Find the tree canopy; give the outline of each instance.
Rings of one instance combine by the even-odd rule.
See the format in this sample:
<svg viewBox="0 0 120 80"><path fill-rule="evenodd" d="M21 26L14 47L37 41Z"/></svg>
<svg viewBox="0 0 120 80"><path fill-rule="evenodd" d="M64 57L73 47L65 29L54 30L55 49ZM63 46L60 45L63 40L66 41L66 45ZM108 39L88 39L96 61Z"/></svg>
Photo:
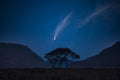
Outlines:
<svg viewBox="0 0 120 80"><path fill-rule="evenodd" d="M50 63L51 64L53 68L61 68L65 67L74 60L76 60L80 59L80 56L74 52L72 51L68 48L58 48L50 52L45 55L45 59L46 57Z"/></svg>

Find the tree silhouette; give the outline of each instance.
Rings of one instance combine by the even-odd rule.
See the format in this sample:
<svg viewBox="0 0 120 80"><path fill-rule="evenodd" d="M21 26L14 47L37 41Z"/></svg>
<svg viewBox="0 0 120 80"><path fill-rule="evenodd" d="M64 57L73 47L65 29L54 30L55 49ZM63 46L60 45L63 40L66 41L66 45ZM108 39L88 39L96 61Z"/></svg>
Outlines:
<svg viewBox="0 0 120 80"><path fill-rule="evenodd" d="M79 59L81 57L75 53L68 48L58 48L50 52L45 55L45 59L46 57L50 63L51 64L53 68L61 68L65 67L70 63L75 60Z"/></svg>

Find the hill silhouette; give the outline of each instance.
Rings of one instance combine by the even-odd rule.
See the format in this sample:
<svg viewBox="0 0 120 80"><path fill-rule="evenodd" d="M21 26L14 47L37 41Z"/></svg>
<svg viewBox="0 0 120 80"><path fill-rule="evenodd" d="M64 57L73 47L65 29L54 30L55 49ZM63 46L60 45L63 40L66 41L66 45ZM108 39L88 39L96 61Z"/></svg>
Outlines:
<svg viewBox="0 0 120 80"><path fill-rule="evenodd" d="M120 67L120 41L114 44L114 45L110 47L105 49L98 54L94 56L90 57L85 60L80 61L76 62L73 63L68 66L71 68L116 68Z"/></svg>
<svg viewBox="0 0 120 80"><path fill-rule="evenodd" d="M0 68L38 68L45 67L45 63L43 59L41 58L39 57L41 56L36 55L31 49L26 46L18 44L8 43L0 43Z"/></svg>

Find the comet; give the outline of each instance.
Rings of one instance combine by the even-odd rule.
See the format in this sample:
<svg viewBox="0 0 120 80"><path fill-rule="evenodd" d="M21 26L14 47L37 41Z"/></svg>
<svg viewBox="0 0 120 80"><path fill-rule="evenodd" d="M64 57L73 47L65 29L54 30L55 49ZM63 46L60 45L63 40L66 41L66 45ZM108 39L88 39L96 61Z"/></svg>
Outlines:
<svg viewBox="0 0 120 80"><path fill-rule="evenodd" d="M83 27L84 26L91 21L91 19L95 18L95 17L109 9L111 6L109 3L108 5L102 6L102 7L97 9L91 14L81 21L80 25L82 25L79 27Z"/></svg>
<svg viewBox="0 0 120 80"><path fill-rule="evenodd" d="M57 37L62 30L67 27L70 22L70 19L72 15L72 12L71 12L60 22L55 30L54 36L53 40L56 40Z"/></svg>
<svg viewBox="0 0 120 80"><path fill-rule="evenodd" d="M83 27L84 26L91 21L91 19L95 18L95 17L109 9L111 6L109 3L108 5L106 5L96 9L95 11L85 18L80 22L80 27ZM67 27L70 22L70 21L72 14L73 13L70 13L60 22L55 30L54 36L53 40L57 40L56 39L62 30Z"/></svg>

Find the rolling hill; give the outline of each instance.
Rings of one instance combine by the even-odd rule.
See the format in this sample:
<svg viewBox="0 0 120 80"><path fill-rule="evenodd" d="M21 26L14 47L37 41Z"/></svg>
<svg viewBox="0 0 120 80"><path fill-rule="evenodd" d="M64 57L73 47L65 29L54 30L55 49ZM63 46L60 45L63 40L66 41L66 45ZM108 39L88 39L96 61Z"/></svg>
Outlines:
<svg viewBox="0 0 120 80"><path fill-rule="evenodd" d="M0 43L0 68L45 68L47 64L46 64L42 58L34 53L31 49L26 46L18 44L8 43Z"/></svg>
<svg viewBox="0 0 120 80"><path fill-rule="evenodd" d="M69 65L69 68L120 68L120 41L116 43L112 46L103 50L98 54L94 56L90 57L85 60L80 61L76 62L73 63Z"/></svg>

